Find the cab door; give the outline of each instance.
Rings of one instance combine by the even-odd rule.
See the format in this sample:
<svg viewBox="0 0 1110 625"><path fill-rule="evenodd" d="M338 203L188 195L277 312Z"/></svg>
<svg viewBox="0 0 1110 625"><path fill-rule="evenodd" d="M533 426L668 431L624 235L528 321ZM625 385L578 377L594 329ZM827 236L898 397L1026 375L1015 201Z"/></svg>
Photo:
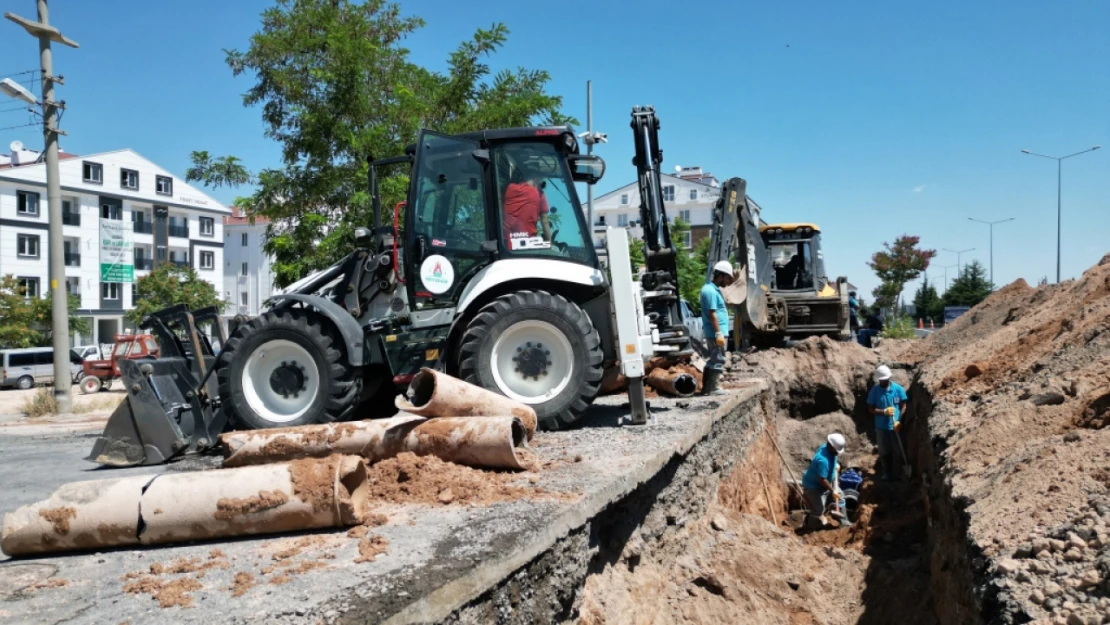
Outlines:
<svg viewBox="0 0 1110 625"><path fill-rule="evenodd" d="M488 206L484 182L486 174L485 159L478 142L423 130L419 139L410 190L410 203L406 208L406 264L407 287L414 310L455 307L460 290L478 270L491 262L496 245L487 212Z"/></svg>

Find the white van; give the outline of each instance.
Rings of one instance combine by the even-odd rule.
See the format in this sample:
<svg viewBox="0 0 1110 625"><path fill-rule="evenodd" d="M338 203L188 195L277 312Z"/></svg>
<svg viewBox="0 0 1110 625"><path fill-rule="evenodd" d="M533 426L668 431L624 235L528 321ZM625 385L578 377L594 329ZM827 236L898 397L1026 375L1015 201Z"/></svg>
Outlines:
<svg viewBox="0 0 1110 625"><path fill-rule="evenodd" d="M0 388L9 388L30 389L36 384L45 384L52 383L54 378L53 359L53 348L41 348L10 349L0 351ZM74 383L83 372L81 357L71 349L70 354L70 367Z"/></svg>

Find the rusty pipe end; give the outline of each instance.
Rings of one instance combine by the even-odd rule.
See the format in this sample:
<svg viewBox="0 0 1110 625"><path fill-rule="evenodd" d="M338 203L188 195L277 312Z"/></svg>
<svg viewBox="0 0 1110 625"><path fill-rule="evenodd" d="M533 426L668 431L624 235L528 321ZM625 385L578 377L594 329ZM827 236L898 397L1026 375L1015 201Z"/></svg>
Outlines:
<svg viewBox="0 0 1110 625"><path fill-rule="evenodd" d="M427 368L423 368L413 376L405 396L407 400L413 407L418 408L422 407L428 403L434 395L436 388L436 378L433 371Z"/></svg>
<svg viewBox="0 0 1110 625"><path fill-rule="evenodd" d="M369 485L366 464L362 459L354 456L341 456L339 461L341 464L339 468L339 482L340 524L345 525L358 525L364 522L368 513Z"/></svg>
<svg viewBox="0 0 1110 625"><path fill-rule="evenodd" d="M677 376L672 379L672 385L676 394L683 397L689 397L696 393L698 385L697 381L692 375L683 373Z"/></svg>

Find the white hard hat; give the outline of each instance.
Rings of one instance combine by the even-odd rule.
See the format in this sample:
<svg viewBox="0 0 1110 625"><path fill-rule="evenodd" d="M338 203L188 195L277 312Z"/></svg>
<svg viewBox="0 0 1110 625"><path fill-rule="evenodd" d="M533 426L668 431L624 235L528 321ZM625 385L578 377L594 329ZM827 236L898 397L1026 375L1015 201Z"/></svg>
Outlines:
<svg viewBox="0 0 1110 625"><path fill-rule="evenodd" d="M726 274L732 277L733 273L733 269L732 264L725 260L723 260L716 263L713 268L714 272L718 272Z"/></svg>
<svg viewBox="0 0 1110 625"><path fill-rule="evenodd" d="M875 376L878 381L888 380L892 377L892 373L889 367L885 365L880 365L875 372Z"/></svg>
<svg viewBox="0 0 1110 625"><path fill-rule="evenodd" d="M838 454L843 452L846 444L845 437L839 433L833 433L827 436L828 443L836 450Z"/></svg>

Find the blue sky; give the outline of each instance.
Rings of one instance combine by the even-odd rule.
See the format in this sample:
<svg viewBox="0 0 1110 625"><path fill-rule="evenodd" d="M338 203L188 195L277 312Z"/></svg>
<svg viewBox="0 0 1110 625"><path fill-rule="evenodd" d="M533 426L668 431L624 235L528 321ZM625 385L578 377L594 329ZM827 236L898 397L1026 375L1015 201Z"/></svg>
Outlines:
<svg viewBox="0 0 1110 625"><path fill-rule="evenodd" d="M661 119L665 166L701 165L721 178L743 176L770 220L814 220L823 226L829 274L845 275L868 293L877 281L864 263L882 243L904 233L918 234L930 248L978 249L962 257L987 263L988 229L966 218L1017 220L996 227L994 267L998 285L1023 277L1030 282L1055 273L1055 162L1020 154L1022 148L1060 156L1102 143L1107 148L1064 162L1063 275L1074 278L1110 250L1110 5L1102 0L887 3L801 1L789 3L704 1L693 5L647 0L635 3L567 0L556 4L493 0L423 0L402 3L405 13L423 16L429 24L408 41L414 60L442 70L448 53L476 29L502 20L512 31L507 46L491 63L494 69L518 65L552 72L551 91L565 96L565 109L585 123L585 80L593 79L595 128L608 133L611 142L598 150L610 166L599 193L634 180L628 122L632 104L654 104ZM253 169L278 164L278 146L263 138L259 110L242 108L240 96L251 80L233 78L223 62L222 48L244 48L267 1L192 0L159 2L51 0L52 22L83 46L78 50L56 49L55 62L66 80L65 150L83 154L128 146L181 175L192 149L238 155ZM37 66L37 48L21 29L5 20L0 26L5 52L0 71L5 76ZM19 138L32 147L42 141L32 127L0 132L0 146ZM33 16L31 0L6 0L3 9ZM941 251L930 274L956 262L955 255ZM22 113L2 113L0 128L25 122ZM217 198L230 202L234 192L215 192Z"/></svg>

